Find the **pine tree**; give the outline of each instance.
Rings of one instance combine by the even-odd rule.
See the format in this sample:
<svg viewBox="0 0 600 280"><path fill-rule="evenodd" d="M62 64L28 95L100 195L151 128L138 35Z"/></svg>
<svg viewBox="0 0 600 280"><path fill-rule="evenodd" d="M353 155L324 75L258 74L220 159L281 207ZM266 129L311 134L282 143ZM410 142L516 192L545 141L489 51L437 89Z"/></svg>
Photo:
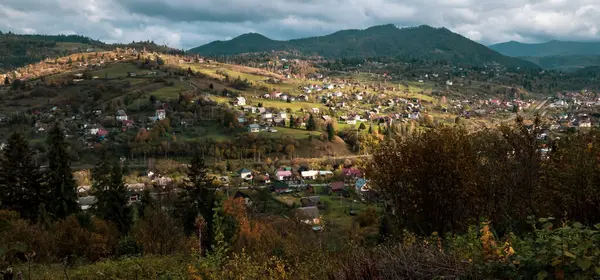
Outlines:
<svg viewBox="0 0 600 280"><path fill-rule="evenodd" d="M316 122L315 122L313 114L310 114L309 119L306 126L306 129L310 131L315 131L316 129Z"/></svg>
<svg viewBox="0 0 600 280"><path fill-rule="evenodd" d="M96 214L103 219L111 222L116 225L120 232L124 233L128 233L131 223L131 212L128 206L128 194L123 179L123 169L119 163L109 157L108 153L104 150L100 158L93 171L93 187L96 193L97 201L95 206Z"/></svg>
<svg viewBox="0 0 600 280"><path fill-rule="evenodd" d="M9 85L10 83L10 81L7 75L4 80L4 85Z"/></svg>
<svg viewBox="0 0 600 280"><path fill-rule="evenodd" d="M0 160L0 208L16 211L24 218L34 221L38 219L38 214L44 212L45 203L49 196L49 192L42 183L39 167L33 162L33 151L28 147L26 139L20 133L13 133L7 141L7 145Z"/></svg>
<svg viewBox="0 0 600 280"><path fill-rule="evenodd" d="M328 123L327 125L327 129L328 139L329 141L333 141L333 140L335 136L335 129L332 123Z"/></svg>
<svg viewBox="0 0 600 280"><path fill-rule="evenodd" d="M295 126L295 120L293 116L291 115L290 114L289 124L290 128L294 128Z"/></svg>
<svg viewBox="0 0 600 280"><path fill-rule="evenodd" d="M373 134L373 130L372 125L370 125L368 131L369 134Z"/></svg>
<svg viewBox="0 0 600 280"><path fill-rule="evenodd" d="M359 130L363 130L367 128L366 127L364 123L361 123L359 126Z"/></svg>
<svg viewBox="0 0 600 280"><path fill-rule="evenodd" d="M62 132L60 126L57 124L49 131L47 140L48 150L47 156L49 161L48 168L46 175L46 181L48 185L52 190L52 197L49 204L49 211L56 219L62 219L70 215L79 211L79 207L77 201L77 185L73 178L68 152L67 153L68 145Z"/></svg>
<svg viewBox="0 0 600 280"><path fill-rule="evenodd" d="M200 153L196 152L192 160L187 173L187 177L185 185L181 193L181 197L177 210L178 214L182 215L185 230L189 234L193 233L196 229L196 220L198 216L202 217L206 223L206 239L202 241L204 248L208 248L213 239L212 231L214 212L213 208L215 204L215 193L216 189L213 183L213 179L208 175L208 171L203 158L201 157Z"/></svg>

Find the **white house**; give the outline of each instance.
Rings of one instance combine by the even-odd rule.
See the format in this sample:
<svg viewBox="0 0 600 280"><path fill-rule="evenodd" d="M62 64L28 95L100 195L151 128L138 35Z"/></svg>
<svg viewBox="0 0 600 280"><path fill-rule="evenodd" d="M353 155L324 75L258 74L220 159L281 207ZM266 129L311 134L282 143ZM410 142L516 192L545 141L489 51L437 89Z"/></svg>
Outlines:
<svg viewBox="0 0 600 280"><path fill-rule="evenodd" d="M347 121L346 119L346 124L351 125L356 125L357 123L358 122L354 119L348 119Z"/></svg>
<svg viewBox="0 0 600 280"><path fill-rule="evenodd" d="M280 112L278 116L279 117L285 119L288 117L286 112Z"/></svg>
<svg viewBox="0 0 600 280"><path fill-rule="evenodd" d="M255 133L260 131L260 126L257 124L251 124L247 126L248 132Z"/></svg>
<svg viewBox="0 0 600 280"><path fill-rule="evenodd" d="M359 100L363 100L363 96L360 94L355 94L355 99L361 101Z"/></svg>
<svg viewBox="0 0 600 280"><path fill-rule="evenodd" d="M252 172L251 170L244 168L238 172L240 176L243 180L251 180L253 179Z"/></svg>
<svg viewBox="0 0 600 280"><path fill-rule="evenodd" d="M311 171L303 171L302 170L301 175L303 179L314 180L316 179L319 173L320 172L313 170L309 170Z"/></svg>
<svg viewBox="0 0 600 280"><path fill-rule="evenodd" d="M447 80L446 83L446 85L451 86L453 85L453 82L449 80Z"/></svg>
<svg viewBox="0 0 600 280"><path fill-rule="evenodd" d="M262 118L265 119L269 119L273 118L273 117L272 113L268 113L266 112L262 114Z"/></svg>
<svg viewBox="0 0 600 280"><path fill-rule="evenodd" d="M116 120L121 121L127 121L128 119L128 117L125 111L123 110L118 110L116 114Z"/></svg>
<svg viewBox="0 0 600 280"><path fill-rule="evenodd" d="M315 114L318 114L319 112L319 108L311 108L311 112Z"/></svg>
<svg viewBox="0 0 600 280"><path fill-rule="evenodd" d="M166 118L166 111L163 109L157 109L155 113L155 116L157 120L162 120Z"/></svg>
<svg viewBox="0 0 600 280"><path fill-rule="evenodd" d="M246 99L243 97L236 97L236 99L234 101L234 106L245 106L246 104Z"/></svg>

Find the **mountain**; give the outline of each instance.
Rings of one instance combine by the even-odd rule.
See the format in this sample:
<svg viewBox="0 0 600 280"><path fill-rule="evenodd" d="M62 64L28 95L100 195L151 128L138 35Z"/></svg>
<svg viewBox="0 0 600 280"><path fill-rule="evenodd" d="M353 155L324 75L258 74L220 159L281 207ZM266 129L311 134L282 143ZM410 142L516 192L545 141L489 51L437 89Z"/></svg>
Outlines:
<svg viewBox="0 0 600 280"><path fill-rule="evenodd" d="M482 45L444 28L434 28L426 25L417 27L401 28L390 24L371 27L363 30L342 30L329 35L283 41L273 40L259 34L252 33L242 35L228 41L216 41L190 50L188 52L209 56L235 55L245 53L279 51L298 51L306 55L317 55L329 58L357 58L380 57L396 57L413 58L427 60L443 60L455 63L470 64L474 65L495 62L508 66L538 67L532 63L519 59L504 56Z"/></svg>
<svg viewBox="0 0 600 280"><path fill-rule="evenodd" d="M527 44L513 41L488 46L492 49L506 56L519 57L533 57L556 56L583 55L600 55L600 42L584 42L562 41L553 40L545 43Z"/></svg>
<svg viewBox="0 0 600 280"><path fill-rule="evenodd" d="M61 57L74 53L93 51L96 52L114 49L118 47L123 48L134 48L141 49L145 47L147 50L159 52L183 52L164 46L160 46L151 42L134 42L127 44L107 44L103 42L79 35L24 35L0 32L0 69L9 70L29 64L38 62L47 58Z"/></svg>

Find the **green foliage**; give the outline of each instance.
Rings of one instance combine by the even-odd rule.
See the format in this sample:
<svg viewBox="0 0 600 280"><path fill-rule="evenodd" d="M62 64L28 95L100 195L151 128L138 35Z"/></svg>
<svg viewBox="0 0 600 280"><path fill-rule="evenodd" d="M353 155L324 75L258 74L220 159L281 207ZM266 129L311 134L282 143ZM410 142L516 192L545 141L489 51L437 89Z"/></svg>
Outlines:
<svg viewBox="0 0 600 280"><path fill-rule="evenodd" d="M57 219L61 219L79 211L79 206L77 202L76 182L73 178L68 152L68 145L59 124L56 124L48 133L47 143L48 147L48 168L45 179L48 185L53 189L52 194L52 199L48 209L51 214Z"/></svg>
<svg viewBox="0 0 600 280"><path fill-rule="evenodd" d="M328 139L329 141L333 141L335 137L336 132L335 131L334 125L330 122L328 122L326 127L327 131Z"/></svg>
<svg viewBox="0 0 600 280"><path fill-rule="evenodd" d="M310 131L316 131L318 129L316 125L316 122L314 118L313 114L310 114L308 121L306 125L306 129Z"/></svg>
<svg viewBox="0 0 600 280"><path fill-rule="evenodd" d="M94 191L97 198L97 202L94 206L97 215L102 218L116 225L120 232L124 233L128 233L131 223L131 210L128 206L129 198L128 193L123 180L123 169L120 164L115 159L110 157L104 149L101 156L92 173L93 185Z"/></svg>
<svg viewBox="0 0 600 280"><path fill-rule="evenodd" d="M38 219L41 213L45 211L45 207L51 199L49 191L46 184L43 184L41 173L38 166L34 163L34 152L29 148L25 139L21 134L15 132L10 137L0 159L0 207L3 209L12 210L18 212L21 217L34 221Z"/></svg>

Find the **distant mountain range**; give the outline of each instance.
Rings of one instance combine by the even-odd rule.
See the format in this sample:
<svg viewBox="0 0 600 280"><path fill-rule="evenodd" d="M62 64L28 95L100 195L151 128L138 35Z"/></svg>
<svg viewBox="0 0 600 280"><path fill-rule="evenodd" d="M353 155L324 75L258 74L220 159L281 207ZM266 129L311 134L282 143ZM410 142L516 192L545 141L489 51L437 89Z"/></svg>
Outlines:
<svg viewBox="0 0 600 280"><path fill-rule="evenodd" d="M556 56L579 55L600 55L600 42L584 42L562 41L553 40L545 43L541 43L529 44L512 41L488 46L492 49L506 56L519 57L535 57Z"/></svg>
<svg viewBox="0 0 600 280"><path fill-rule="evenodd" d="M128 47L140 49L145 47L147 50L161 52L175 52L182 53L182 51L164 46L160 46L152 42L134 42L127 44L107 44L103 42L86 37L77 35L24 35L0 32L0 70L8 70L29 64L38 62L47 58L51 58L65 56L74 53L92 51L96 52L110 50L119 47L123 48Z"/></svg>
<svg viewBox="0 0 600 280"><path fill-rule="evenodd" d="M492 49L504 55L509 56L516 57L530 61L546 69L555 69L568 71L572 71L589 66L596 66L600 65L600 42L584 42L562 41L553 40L545 43L528 44L512 41L488 46Z"/></svg>
<svg viewBox="0 0 600 280"><path fill-rule="evenodd" d="M226 56L247 53L279 51L297 51L307 55L316 55L328 58L358 58L381 57L393 57L414 58L433 61L440 60L461 64L478 65L494 62L510 67L525 67L538 68L535 64L519 59L505 56L482 45L444 28L434 28L426 25L412 28L398 28L392 24L371 27L363 30L342 30L329 35L283 41L273 40L259 34L254 33L244 34L228 41L217 41L189 50L189 52L208 56Z"/></svg>

